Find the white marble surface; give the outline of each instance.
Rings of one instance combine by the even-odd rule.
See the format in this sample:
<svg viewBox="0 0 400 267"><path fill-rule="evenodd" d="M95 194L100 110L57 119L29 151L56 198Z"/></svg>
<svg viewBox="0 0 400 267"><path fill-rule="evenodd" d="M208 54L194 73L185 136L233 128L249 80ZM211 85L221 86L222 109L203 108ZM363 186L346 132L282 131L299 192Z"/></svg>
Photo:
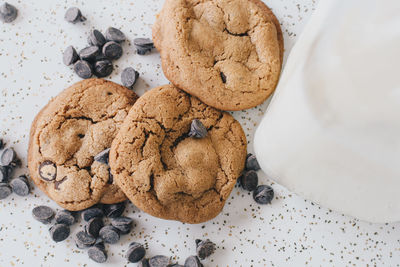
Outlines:
<svg viewBox="0 0 400 267"><path fill-rule="evenodd" d="M122 237L120 242L107 248L109 259L103 266L136 266L128 263L124 257L129 243L135 241L145 243L148 255L166 254L183 264L185 258L195 253L194 238L211 238L218 246L217 252L204 262L205 266L392 266L400 266L400 223L376 225L363 222L329 211L301 198L274 184L276 197L271 205L261 206L254 203L250 194L235 187L223 212L215 219L201 225L191 225L157 219L147 215L130 205L126 214L135 220L136 226L130 235ZM82 49L86 44L86 37L89 30L93 27L103 31L109 26L120 28L131 40L136 37L150 37L154 16L162 5L162 0L77 1L25 0L10 0L20 11L18 19L13 24L0 24L0 136L13 146L26 166L26 154L30 124L34 116L47 101L66 87L79 79L70 68L63 65L61 53L70 44ZM99 266L87 257L87 251L76 249L72 236L62 243L55 243L50 239L47 227L32 219L31 210L36 205L44 204L56 208L56 204L35 188L29 197L19 197L15 195L0 201L0 266ZM156 52L146 56L138 56L129 42L124 45L124 56L116 62L116 69L109 79L120 83L120 70L131 65L140 72L141 78L135 89L139 95L152 88L167 82L161 71L159 57ZM316 5L313 0L267 0L267 4L271 6L281 22L285 36L286 56ZM266 104L251 110L233 113L246 131L251 151L254 130L265 109ZM66 9L71 6L78 6L88 19L85 23L73 25L64 21L63 17ZM260 173L261 183L272 183ZM72 233L76 233L81 225L72 226ZM27 169L23 168L17 173L25 173ZM342 192L337 192L339 198Z"/></svg>

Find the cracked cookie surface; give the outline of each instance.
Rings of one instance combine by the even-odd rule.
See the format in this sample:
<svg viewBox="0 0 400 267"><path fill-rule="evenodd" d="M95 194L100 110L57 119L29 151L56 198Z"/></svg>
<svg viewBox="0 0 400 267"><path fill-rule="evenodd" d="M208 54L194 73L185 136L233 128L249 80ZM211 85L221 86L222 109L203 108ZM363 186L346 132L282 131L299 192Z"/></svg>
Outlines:
<svg viewBox="0 0 400 267"><path fill-rule="evenodd" d="M117 184L137 207L150 214L157 217L191 223L199 223L212 219L220 213L240 174L243 169L246 156L246 138L240 124L229 114L215 109L171 85L166 85L151 90L144 94L135 104L130 111L112 144L109 159L112 173ZM188 136L193 119L199 119L208 130L206 137L199 139Z"/></svg>
<svg viewBox="0 0 400 267"><path fill-rule="evenodd" d="M283 57L283 37L278 20L269 8L259 0L166 0L164 6L153 27L153 36L154 44L160 52L163 70L167 78L176 86L195 96L208 105L224 110L240 110L250 108L263 103L274 90L277 84L280 74Z"/></svg>
<svg viewBox="0 0 400 267"><path fill-rule="evenodd" d="M127 198L110 177L109 167L104 164L94 161L93 157L105 149L110 147L112 142L124 119L137 98L136 94L130 90L112 82L101 79L88 79L77 83L66 89L53 99L41 110L32 123L28 155L28 164L30 176L37 186L62 207L69 210L81 210L89 207L99 202L109 204L123 201Z"/></svg>

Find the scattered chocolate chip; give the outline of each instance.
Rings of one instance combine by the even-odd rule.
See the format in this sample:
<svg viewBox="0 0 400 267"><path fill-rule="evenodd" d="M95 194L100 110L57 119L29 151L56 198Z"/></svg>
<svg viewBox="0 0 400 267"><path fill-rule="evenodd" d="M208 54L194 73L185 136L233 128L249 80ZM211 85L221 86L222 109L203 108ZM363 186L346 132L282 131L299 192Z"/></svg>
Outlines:
<svg viewBox="0 0 400 267"><path fill-rule="evenodd" d="M152 40L149 38L135 38L133 41L135 47L148 48L152 49L153 47L154 49L154 44Z"/></svg>
<svg viewBox="0 0 400 267"><path fill-rule="evenodd" d="M10 185L14 193L20 196L27 196L30 192L30 188L28 180L26 176L24 175L22 175L18 177L11 180Z"/></svg>
<svg viewBox="0 0 400 267"><path fill-rule="evenodd" d="M103 210L97 207L92 207L82 211L81 216L83 220L87 222L91 219L96 217L101 218L104 216Z"/></svg>
<svg viewBox="0 0 400 267"><path fill-rule="evenodd" d="M152 267L167 267L170 263L170 259L167 257L162 255L158 255L149 259L149 266Z"/></svg>
<svg viewBox="0 0 400 267"><path fill-rule="evenodd" d="M0 183L4 183L8 182L9 178L9 174L8 167L6 166L0 166Z"/></svg>
<svg viewBox="0 0 400 267"><path fill-rule="evenodd" d="M82 60L78 60L74 65L74 70L77 75L81 78L83 79L87 79L91 77L93 75L91 66L88 61Z"/></svg>
<svg viewBox="0 0 400 267"><path fill-rule="evenodd" d="M95 244L96 240L97 239L93 237L88 234L84 231L79 231L75 236L75 243L78 248L83 249L91 246Z"/></svg>
<svg viewBox="0 0 400 267"><path fill-rule="evenodd" d="M70 7L66 12L64 17L67 22L74 23L74 24L80 21L82 22L86 20L86 19L82 14L79 8L75 7Z"/></svg>
<svg viewBox="0 0 400 267"><path fill-rule="evenodd" d="M0 139L0 149L3 149L5 145L5 141L4 143L3 139Z"/></svg>
<svg viewBox="0 0 400 267"><path fill-rule="evenodd" d="M95 29L91 31L88 37L88 41L89 45L101 47L102 46L106 43L106 40L103 34L99 31Z"/></svg>
<svg viewBox="0 0 400 267"><path fill-rule="evenodd" d="M203 266L198 257L196 256L190 256L185 260L184 267L203 267Z"/></svg>
<svg viewBox="0 0 400 267"><path fill-rule="evenodd" d="M49 224L54 216L54 212L50 207L41 205L43 206L39 206L35 207L32 211L32 214L33 218L45 224Z"/></svg>
<svg viewBox="0 0 400 267"><path fill-rule="evenodd" d="M60 242L64 240L68 237L70 233L70 227L64 224L56 224L51 227L50 228L49 230L52 240L56 242Z"/></svg>
<svg viewBox="0 0 400 267"><path fill-rule="evenodd" d="M122 72L121 77L121 81L124 86L129 88L132 89L139 77L139 72L138 72L134 69L131 67L126 67Z"/></svg>
<svg viewBox="0 0 400 267"><path fill-rule="evenodd" d="M89 248L88 253L89 258L98 263L103 263L107 261L107 254L104 248L103 248L99 246L94 246Z"/></svg>
<svg viewBox="0 0 400 267"><path fill-rule="evenodd" d="M226 83L226 77L224 73L222 72L220 72L220 76L223 83Z"/></svg>
<svg viewBox="0 0 400 267"><path fill-rule="evenodd" d="M95 156L94 155L94 160L101 163L108 165L109 154L110 148L108 148L104 150L99 153Z"/></svg>
<svg viewBox="0 0 400 267"><path fill-rule="evenodd" d="M94 245L100 248L105 249L105 245L103 240L101 239L97 239Z"/></svg>
<svg viewBox="0 0 400 267"><path fill-rule="evenodd" d="M204 138L207 134L207 130L200 120L196 119L194 119L191 124L191 128L189 133L189 137L200 138Z"/></svg>
<svg viewBox="0 0 400 267"><path fill-rule="evenodd" d="M3 199L7 198L10 194L11 196L12 191L11 187L6 183L0 183L0 200Z"/></svg>
<svg viewBox="0 0 400 267"><path fill-rule="evenodd" d="M42 162L39 167L39 175L43 180L47 181L51 181L55 179L57 175L57 167L54 162L50 161L51 160L47 160L43 162Z"/></svg>
<svg viewBox="0 0 400 267"><path fill-rule="evenodd" d="M106 31L105 36L106 34L106 39L109 41L113 41L118 43L122 42L126 40L126 38L123 32L118 29L117 29L113 27L109 27Z"/></svg>
<svg viewBox="0 0 400 267"><path fill-rule="evenodd" d="M90 46L83 48L79 53L79 57L83 60L91 60L95 59L96 56L100 54L100 50L98 46Z"/></svg>
<svg viewBox="0 0 400 267"><path fill-rule="evenodd" d="M74 64L79 58L79 57L74 47L72 46L68 46L65 50L63 54L63 63L68 66Z"/></svg>
<svg viewBox="0 0 400 267"><path fill-rule="evenodd" d="M119 59L122 55L123 52L122 47L120 44L112 41L108 42L107 42L103 47L102 51L104 56L105 56L109 59L114 60Z"/></svg>
<svg viewBox="0 0 400 267"><path fill-rule="evenodd" d="M119 202L121 203L105 205L104 204L103 209L104 213L106 217L113 218L120 217L124 211L125 209L125 203L123 202Z"/></svg>
<svg viewBox="0 0 400 267"><path fill-rule="evenodd" d="M246 169L248 170L252 170L256 171L260 170L260 166L254 154L249 153L246 158Z"/></svg>
<svg viewBox="0 0 400 267"><path fill-rule="evenodd" d="M55 219L56 223L68 225L73 225L76 221L76 219L73 213L67 210L61 210L56 212Z"/></svg>
<svg viewBox="0 0 400 267"><path fill-rule="evenodd" d="M196 248L201 241L202 243L202 240L200 239L195 239Z"/></svg>
<svg viewBox="0 0 400 267"><path fill-rule="evenodd" d="M96 61L94 65L94 72L96 76L100 78L105 77L109 75L113 72L113 65L111 61L107 59L104 60Z"/></svg>
<svg viewBox="0 0 400 267"><path fill-rule="evenodd" d="M143 259L139 261L137 267L149 267L149 260L147 258L143 258Z"/></svg>
<svg viewBox="0 0 400 267"><path fill-rule="evenodd" d="M114 244L118 242L120 238L120 236L117 229L110 225L109 225L102 227L99 233L99 235L105 243Z"/></svg>
<svg viewBox="0 0 400 267"><path fill-rule="evenodd" d="M196 248L197 256L201 259L203 260L213 254L216 248L216 245L208 239L199 242L197 243L196 241Z"/></svg>
<svg viewBox="0 0 400 267"><path fill-rule="evenodd" d="M184 267L184 266L177 263L173 263L175 264L170 264L166 266L168 267Z"/></svg>
<svg viewBox="0 0 400 267"><path fill-rule="evenodd" d="M12 165L13 161L14 163L16 159L16 154L13 148L7 148L3 150L0 157L0 164L3 166L8 166Z"/></svg>
<svg viewBox="0 0 400 267"><path fill-rule="evenodd" d="M131 231L133 223L133 221L132 219L128 217L122 216L123 217L113 218L111 220L111 225L118 229L121 234L127 234Z"/></svg>
<svg viewBox="0 0 400 267"><path fill-rule="evenodd" d="M253 192L253 197L255 201L259 204L270 204L274 196L274 193L273 188L267 185L259 185Z"/></svg>
<svg viewBox="0 0 400 267"><path fill-rule="evenodd" d="M248 170L243 173L239 179L240 180L240 184L242 188L248 191L252 191L256 189L258 184L258 176L256 171L252 170Z"/></svg>
<svg viewBox="0 0 400 267"><path fill-rule="evenodd" d="M136 242L132 242L129 246L126 257L128 261L134 263L138 262L143 259L146 253L146 251L143 246L142 244ZM149 266L149 264L147 260L144 260L144 263L141 264L144 266Z"/></svg>
<svg viewBox="0 0 400 267"><path fill-rule="evenodd" d="M102 218L96 217L89 220L84 227L86 233L94 237L95 238L97 238L99 235L100 230L103 228L104 224Z"/></svg>
<svg viewBox="0 0 400 267"><path fill-rule="evenodd" d="M18 15L18 11L15 6L12 5L6 2L0 6L0 20L5 23L10 23L14 21L17 17Z"/></svg>

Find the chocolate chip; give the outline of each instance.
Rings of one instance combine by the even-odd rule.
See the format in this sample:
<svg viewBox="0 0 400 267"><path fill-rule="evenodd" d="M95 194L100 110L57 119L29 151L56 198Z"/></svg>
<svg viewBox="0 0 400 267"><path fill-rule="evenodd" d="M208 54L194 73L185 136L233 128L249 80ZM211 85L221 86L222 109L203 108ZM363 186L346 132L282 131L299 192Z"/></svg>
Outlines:
<svg viewBox="0 0 400 267"><path fill-rule="evenodd" d="M113 72L113 65L111 61L107 59L104 60L96 61L94 65L94 72L96 76L100 78L105 77L109 75Z"/></svg>
<svg viewBox="0 0 400 267"><path fill-rule="evenodd" d="M41 205L43 206L39 206L35 207L32 211L32 214L33 218L45 224L49 224L54 216L54 212L50 207Z"/></svg>
<svg viewBox="0 0 400 267"><path fill-rule="evenodd" d="M149 48L137 47L136 50L138 55L144 55L151 51L153 49Z"/></svg>
<svg viewBox="0 0 400 267"><path fill-rule="evenodd" d="M41 178L42 179L46 181L51 181L55 179L57 175L57 166L52 161L48 160L47 160L43 162L42 162L39 167L39 175Z"/></svg>
<svg viewBox="0 0 400 267"><path fill-rule="evenodd" d="M59 212L58 210L55 216L55 219L56 223L68 225L73 225L76 221L76 219L73 213L67 210L60 210Z"/></svg>
<svg viewBox="0 0 400 267"><path fill-rule="evenodd" d="M60 190L59 186L67 180L69 178L66 176L64 176L61 180L57 181L58 180L54 181L54 189L56 190Z"/></svg>
<svg viewBox="0 0 400 267"><path fill-rule="evenodd" d="M102 228L103 228L104 224L102 218L96 217L91 219L90 219L84 227L86 233L96 238L99 236L99 233Z"/></svg>
<svg viewBox="0 0 400 267"><path fill-rule="evenodd" d="M91 219L96 217L101 218L104 216L103 210L97 207L92 207L82 211L81 216L83 220L87 222L88 221Z"/></svg>
<svg viewBox="0 0 400 267"><path fill-rule="evenodd" d="M114 218L119 217L121 216L125 209L125 203L123 202L122 202L115 204L105 205L104 204L103 209L105 216L106 216L110 218Z"/></svg>
<svg viewBox="0 0 400 267"><path fill-rule="evenodd" d="M109 178L107 182L108 184L112 184L113 182L113 176L110 169L108 169L109 177Z"/></svg>
<svg viewBox="0 0 400 267"><path fill-rule="evenodd" d="M101 163L108 165L109 154L110 148L108 148L104 150L99 153L95 156L94 155L94 160Z"/></svg>
<svg viewBox="0 0 400 267"><path fill-rule="evenodd" d="M8 182L10 177L9 174L9 169L8 171L9 167L7 166L0 166L0 183L6 183Z"/></svg>
<svg viewBox="0 0 400 267"><path fill-rule="evenodd" d="M131 67L126 67L122 72L121 77L121 81L124 86L129 88L132 89L139 77L139 72L138 72L134 69Z"/></svg>
<svg viewBox="0 0 400 267"><path fill-rule="evenodd" d="M96 56L100 54L100 50L98 46L90 46L86 47L81 50L80 49L79 55L82 60L91 60L95 59Z"/></svg>
<svg viewBox="0 0 400 267"><path fill-rule="evenodd" d="M118 43L122 42L126 40L126 38L123 32L118 29L117 29L113 27L109 27L106 31L105 35L107 40L110 41L118 42Z"/></svg>
<svg viewBox="0 0 400 267"><path fill-rule="evenodd" d="M3 149L5 145L5 141L4 143L3 139L0 139L0 149Z"/></svg>
<svg viewBox="0 0 400 267"><path fill-rule="evenodd" d="M252 170L256 171L260 170L260 166L254 154L249 153L246 158L246 169L248 170Z"/></svg>
<svg viewBox="0 0 400 267"><path fill-rule="evenodd" d="M3 150L0 157L0 164L3 166L8 166L12 165L12 163L16 161L16 154L13 148L7 148Z"/></svg>
<svg viewBox="0 0 400 267"><path fill-rule="evenodd" d="M120 238L120 236L117 229L110 225L106 225L108 226L105 226L100 230L99 235L105 243L114 244L118 242Z"/></svg>
<svg viewBox="0 0 400 267"><path fill-rule="evenodd" d="M255 190L258 184L258 176L255 170L248 170L243 173L239 179L241 187L246 190L248 191L252 191Z"/></svg>
<svg viewBox="0 0 400 267"><path fill-rule="evenodd" d="M102 46L106 43L106 40L103 34L99 31L95 29L91 31L88 37L88 41L89 45L101 47Z"/></svg>
<svg viewBox="0 0 400 267"><path fill-rule="evenodd" d="M93 237L88 234L84 231L79 231L75 236L75 243L77 247L81 249L89 247L95 244L96 240L97 239Z"/></svg>
<svg viewBox="0 0 400 267"><path fill-rule="evenodd" d="M191 128L189 133L189 137L200 138L204 138L207 134L207 130L200 120L196 119L194 119L191 124Z"/></svg>
<svg viewBox="0 0 400 267"><path fill-rule="evenodd" d="M142 244L136 242L132 242L129 246L126 256L128 261L134 263L138 262L141 260L142 260L146 253L146 251L143 246ZM147 265L146 265L146 261L145 259L145 263L142 264L143 266L149 266L147 260Z"/></svg>
<svg viewBox="0 0 400 267"><path fill-rule="evenodd" d="M105 245L103 240L98 238L95 243L94 246L96 246L100 248L105 249Z"/></svg>
<svg viewBox="0 0 400 267"><path fill-rule="evenodd" d="M259 204L270 204L274 196L274 193L273 188L267 185L259 185L253 192L253 197L255 201Z"/></svg>
<svg viewBox="0 0 400 267"><path fill-rule="evenodd" d="M222 72L220 72L220 76L223 83L226 83L226 77L224 73Z"/></svg>
<svg viewBox="0 0 400 267"><path fill-rule="evenodd" d="M105 56L109 59L114 60L119 59L122 55L123 52L122 47L121 45L115 42L111 41L109 42L107 42L103 47L102 51L104 55Z"/></svg>
<svg viewBox="0 0 400 267"><path fill-rule="evenodd" d="M111 219L111 225L118 229L121 234L127 234L131 231L133 223L133 221L132 219L128 217L123 216L121 217Z"/></svg>
<svg viewBox="0 0 400 267"><path fill-rule="evenodd" d="M30 192L30 187L26 176L22 175L18 177L11 180L10 185L14 193L20 196L27 196Z"/></svg>
<svg viewBox="0 0 400 267"><path fill-rule="evenodd" d="M0 200L3 199L7 198L10 194L11 196L12 191L11 187L6 183L0 183Z"/></svg>
<svg viewBox="0 0 400 267"><path fill-rule="evenodd" d="M86 20L86 19L82 14L79 8L75 7L70 7L66 12L64 17L66 21L71 22L69 23L74 23L74 24L80 21L82 22Z"/></svg>
<svg viewBox="0 0 400 267"><path fill-rule="evenodd" d="M65 50L63 54L63 63L68 66L75 63L79 58L79 57L74 47L72 46L68 46Z"/></svg>
<svg viewBox="0 0 400 267"><path fill-rule="evenodd" d="M15 6L12 5L6 2L0 6L0 20L5 23L10 23L16 19L18 15L18 11Z"/></svg>
<svg viewBox="0 0 400 267"><path fill-rule="evenodd" d="M74 70L77 75L81 78L83 79L87 79L91 77L93 75L91 66L88 61L82 60L78 60L74 65Z"/></svg>
<svg viewBox="0 0 400 267"><path fill-rule="evenodd" d="M53 241L58 242L60 242L64 240L69 237L70 231L70 227L64 224L56 224L49 228L50 235Z"/></svg>
<svg viewBox="0 0 400 267"><path fill-rule="evenodd" d="M197 243L196 241L196 252L198 257L203 260L213 254L216 248L216 245L208 239L199 242Z"/></svg>
<svg viewBox="0 0 400 267"><path fill-rule="evenodd" d="M147 258L143 258L143 259L139 261L137 267L149 267L149 262Z"/></svg>
<svg viewBox="0 0 400 267"><path fill-rule="evenodd" d="M198 257L196 256L191 256L189 257L185 260L184 267L201 267L203 266Z"/></svg>
<svg viewBox="0 0 400 267"><path fill-rule="evenodd" d="M146 48L154 48L154 44L152 40L149 38L135 38L133 41L135 47Z"/></svg>
<svg viewBox="0 0 400 267"><path fill-rule="evenodd" d="M104 248L102 248L98 246L94 246L89 248L88 253L89 258L98 263L103 263L107 261L107 254Z"/></svg>
<svg viewBox="0 0 400 267"><path fill-rule="evenodd" d="M166 266L168 267L184 267L184 266L177 263L173 263L175 264L170 264Z"/></svg>
<svg viewBox="0 0 400 267"><path fill-rule="evenodd" d="M152 267L167 267L169 265L170 261L171 260L167 257L162 255L158 255L149 259L149 266Z"/></svg>

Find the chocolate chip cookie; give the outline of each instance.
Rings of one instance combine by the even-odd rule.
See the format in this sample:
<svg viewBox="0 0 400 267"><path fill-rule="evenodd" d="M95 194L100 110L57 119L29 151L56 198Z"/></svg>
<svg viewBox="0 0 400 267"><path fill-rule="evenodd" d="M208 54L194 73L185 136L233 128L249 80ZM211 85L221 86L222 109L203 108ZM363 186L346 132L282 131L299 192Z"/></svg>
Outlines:
<svg viewBox="0 0 400 267"><path fill-rule="evenodd" d="M161 55L163 71L168 79L176 86L197 97L206 104L222 110L240 110L250 108L263 103L274 90L277 84L280 74L284 50L283 43L283 37L278 20L269 8L261 0L166 0L164 6L153 27L153 37L154 43Z"/></svg>
<svg viewBox="0 0 400 267"><path fill-rule="evenodd" d="M66 89L47 104L36 117L31 127L28 157L28 164L31 177L37 186L62 207L69 210L81 210L89 207L99 202L108 204L122 201L126 199L125 195L112 181L108 165L94 160L94 156L111 146L111 143L137 97L131 90L112 82L101 79L89 79L77 83Z"/></svg>
<svg viewBox="0 0 400 267"><path fill-rule="evenodd" d="M151 90L146 93L134 104L112 144L109 159L112 173L117 184L137 207L150 214L157 217L191 223L200 223L213 218L219 214L244 167L246 156L246 138L241 126L230 114L219 111L201 102L195 97L191 96L171 85L166 85ZM204 134L202 125L207 130Z"/></svg>

